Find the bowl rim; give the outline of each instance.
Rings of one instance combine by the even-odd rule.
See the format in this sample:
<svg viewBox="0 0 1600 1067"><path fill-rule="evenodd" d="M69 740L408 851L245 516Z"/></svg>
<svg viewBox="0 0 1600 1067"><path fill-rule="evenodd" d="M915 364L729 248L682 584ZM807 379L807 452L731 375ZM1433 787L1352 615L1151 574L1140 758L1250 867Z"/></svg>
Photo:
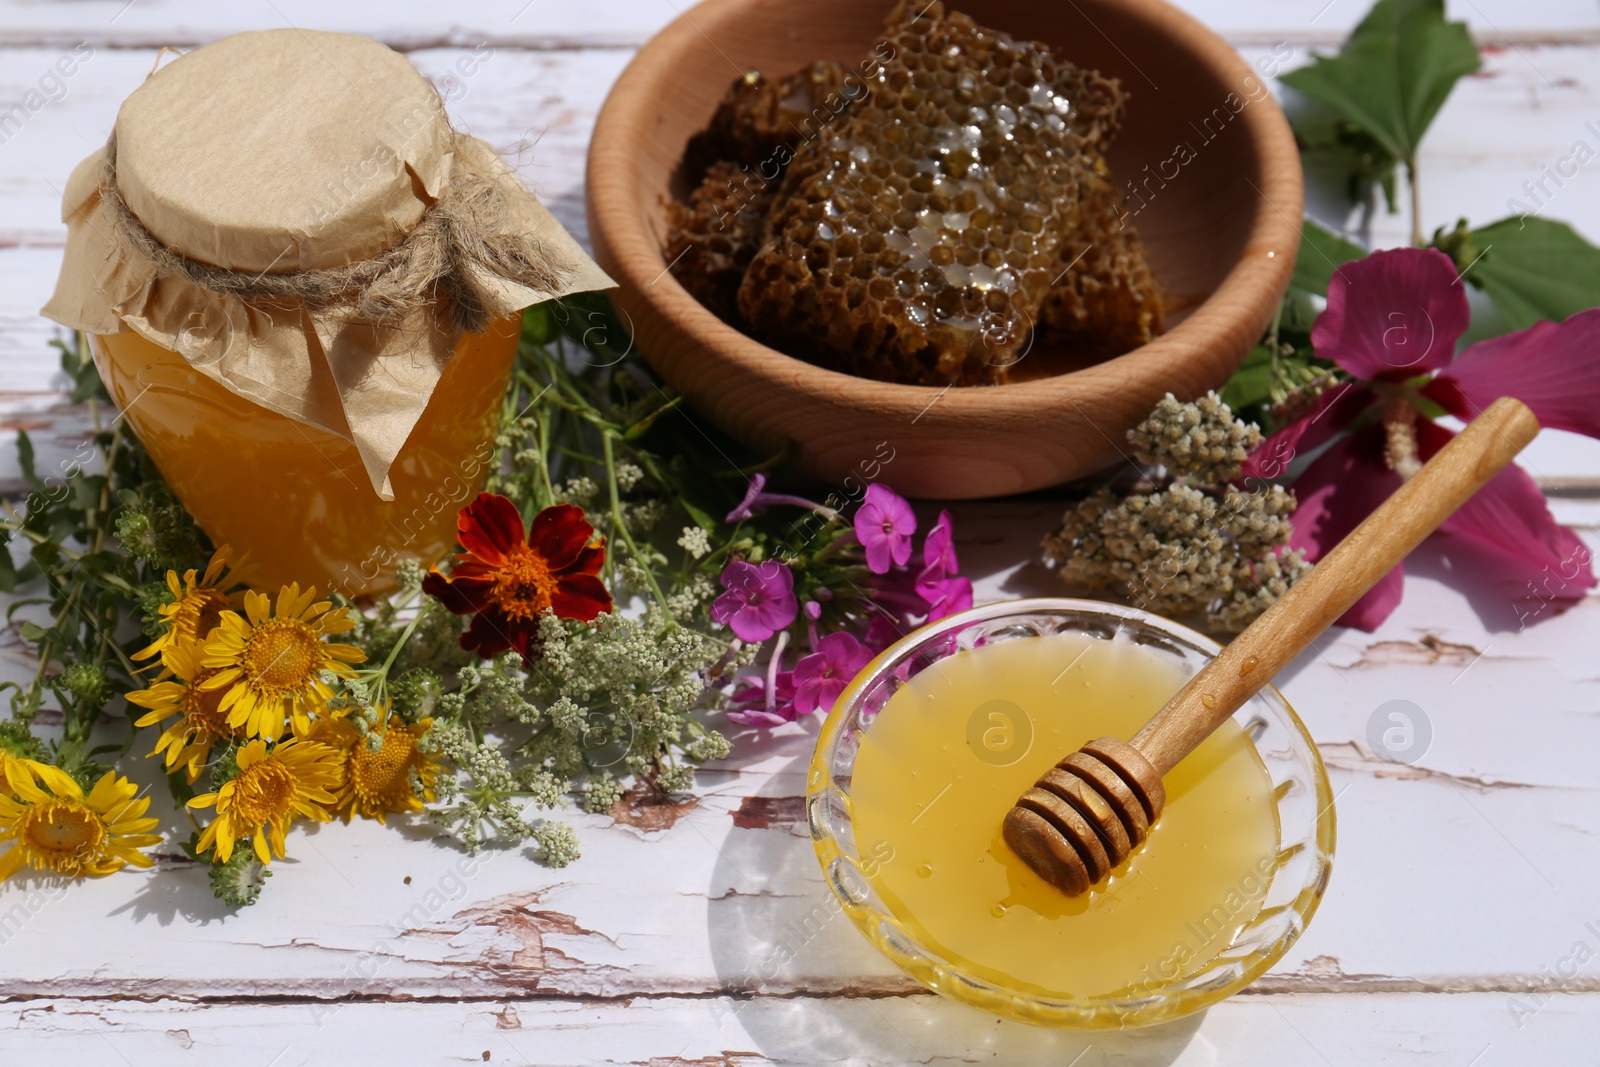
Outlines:
<svg viewBox="0 0 1600 1067"><path fill-rule="evenodd" d="M1091 366L1053 375L977 389L884 382L829 369L779 351L721 320L672 277L655 232L639 208L634 185L597 160L626 155L656 98L645 90L659 58L705 39L698 20L733 12L760 0L706 0L685 11L646 42L612 86L597 117L590 143L586 177L588 229L597 260L630 295L644 302L660 321L682 323L684 331L755 379L810 401L869 409L874 416L930 415L943 422L1014 405L1047 409L1077 389L1091 392L1114 387L1147 365L1159 366L1206 349L1263 287L1280 300L1291 278L1300 238L1305 182L1294 135L1281 108L1271 96L1238 113L1262 166L1250 180L1260 198L1240 255L1218 285L1183 321L1143 346ZM1230 44L1188 13L1163 0L1079 0L1087 8L1110 7L1137 20L1147 32L1167 38L1191 53L1226 85L1258 75ZM1266 166L1274 158L1294 158L1294 167ZM1270 309L1252 329L1257 335L1270 317Z"/></svg>
<svg viewBox="0 0 1600 1067"><path fill-rule="evenodd" d="M1071 597L1036 597L989 602L919 627L896 640L861 670L835 701L821 727L807 771L806 803L808 827L825 884L868 941L912 978L948 999L1036 1024L1097 1029L1139 1027L1174 1020L1203 1009L1247 987L1279 961L1300 938L1316 914L1330 881L1336 846L1336 800L1319 747L1302 719L1277 687L1269 682L1245 707L1261 696L1280 714L1305 755L1316 798L1314 878L1300 888L1293 900L1279 907L1294 911L1299 919L1267 949L1252 954L1249 965L1227 982L1148 993L1142 1000L1114 1001L1096 997L1048 998L1004 988L962 970L925 945L923 951L937 960L937 967L907 965L891 951L873 923L885 913L852 897L829 876L829 864L844 853L832 835L819 830L813 808L828 790L837 787L827 760L851 707L871 685L885 676L902 653L941 635L952 638L970 624L1032 614L1080 614L1140 624L1185 641L1212 658L1224 647L1213 638L1164 616L1125 605Z"/></svg>

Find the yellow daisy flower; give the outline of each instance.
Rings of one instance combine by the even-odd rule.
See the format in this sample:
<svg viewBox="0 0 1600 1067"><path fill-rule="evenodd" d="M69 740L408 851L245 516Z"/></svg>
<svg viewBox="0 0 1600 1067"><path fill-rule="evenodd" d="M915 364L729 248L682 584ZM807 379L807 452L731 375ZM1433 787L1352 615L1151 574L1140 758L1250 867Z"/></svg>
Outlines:
<svg viewBox="0 0 1600 1067"><path fill-rule="evenodd" d="M226 590L238 581L232 576L244 559L229 563L231 548L225 545L216 550L202 575L198 577L195 569L186 570L181 581L176 571L167 571L167 585L173 599L157 609L163 618L164 630L152 644L134 655L133 659L142 660L158 655L180 640L205 638L219 624L221 614L235 604Z"/></svg>
<svg viewBox="0 0 1600 1067"><path fill-rule="evenodd" d="M108 770L87 795L75 780L58 768L29 760L9 758L4 766L10 795L0 796L0 844L11 842L12 847L0 857L0 881L4 881L25 864L35 869L74 877L107 875L129 864L149 868L154 862L138 850L160 842L160 836L148 833L159 820L143 817L151 801L139 797L136 785Z"/></svg>
<svg viewBox="0 0 1600 1067"><path fill-rule="evenodd" d="M438 759L417 747L434 721L428 717L412 725L395 716L390 718L379 750L373 751L351 723L342 720L321 722L315 737L339 748L345 759L343 784L336 794L335 811L342 813L347 823L353 814L386 823L386 813L417 811L434 798L433 786L440 769Z"/></svg>
<svg viewBox="0 0 1600 1067"><path fill-rule="evenodd" d="M322 822L329 821L335 798L330 790L339 787L342 773L340 752L327 744L293 737L268 750L266 743L255 739L238 751L239 774L216 792L196 796L187 803L190 808L215 807L216 816L201 833L197 850L203 852L214 847L216 860L227 862L237 842L251 837L256 855L265 865L274 855L284 856L286 831L297 814Z"/></svg>
<svg viewBox="0 0 1600 1067"><path fill-rule="evenodd" d="M296 583L282 588L275 604L264 594L252 591L244 594L245 616L232 611L222 611L220 624L206 641L200 665L217 671L198 686L202 691L225 690L219 704L231 727L243 729L247 735L271 741L283 733L286 718L291 718L296 736L306 736L310 730L310 715L323 709L333 690L318 676L325 670L345 677L354 673L347 664L363 662L365 654L355 646L323 641L325 636L347 632L355 626L344 608L332 609L329 601L316 601L315 587L302 592Z"/></svg>
<svg viewBox="0 0 1600 1067"><path fill-rule="evenodd" d="M172 716L178 716L161 734L149 756L165 754L165 770L170 774L181 764L186 768L187 780L192 784L204 768L214 743L246 738L243 731L229 725L227 716L219 707L224 694L221 690L203 688L204 683L216 674L216 670L201 666L204 646L197 639L181 639L168 646L163 659L175 678L156 682L147 689L126 693L127 701L150 711L135 721L135 727L152 726Z"/></svg>

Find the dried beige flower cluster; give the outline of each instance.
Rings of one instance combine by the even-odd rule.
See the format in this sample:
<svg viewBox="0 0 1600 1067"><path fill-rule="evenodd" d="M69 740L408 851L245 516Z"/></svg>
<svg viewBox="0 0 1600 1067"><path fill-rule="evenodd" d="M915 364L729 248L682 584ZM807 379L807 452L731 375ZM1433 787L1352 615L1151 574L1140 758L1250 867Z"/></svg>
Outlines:
<svg viewBox="0 0 1600 1067"><path fill-rule="evenodd" d="M1192 403L1180 403L1169 393L1146 420L1127 435L1136 455L1166 484L1155 491L1122 496L1105 487L1067 511L1060 530L1044 539L1045 558L1069 584L1100 590L1122 590L1141 608L1175 618L1203 615L1208 628L1229 632L1240 631L1310 568L1300 551L1286 548L1295 501L1291 491L1273 484L1247 490L1232 484L1250 451L1261 441L1258 427L1236 419L1226 404L1210 393Z"/></svg>
<svg viewBox="0 0 1600 1067"><path fill-rule="evenodd" d="M1128 433L1127 438L1138 459L1147 464L1164 467L1172 477L1190 476L1206 482L1218 483L1232 480L1238 476L1245 460L1262 439L1256 424L1236 420L1229 407L1212 392L1191 403L1179 403L1170 392L1161 400L1148 418Z"/></svg>

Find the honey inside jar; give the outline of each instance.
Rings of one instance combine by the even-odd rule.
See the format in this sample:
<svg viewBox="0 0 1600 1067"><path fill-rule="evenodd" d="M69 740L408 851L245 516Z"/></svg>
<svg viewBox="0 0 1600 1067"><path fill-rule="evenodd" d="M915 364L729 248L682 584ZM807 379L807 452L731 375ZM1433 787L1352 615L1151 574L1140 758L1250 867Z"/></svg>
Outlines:
<svg viewBox="0 0 1600 1067"><path fill-rule="evenodd" d="M1148 839L1106 883L1077 898L1067 897L1034 874L1001 840L1001 822L1010 805L1050 766L1097 736L1131 737L1188 679L1182 663L1154 649L1075 633L1000 641L955 653L921 671L891 697L863 735L852 774L850 816L861 854L889 858L868 867L868 881L910 935L965 972L1011 990L1045 996L1088 997L1149 992L1204 968L1258 915L1277 862L1279 829L1270 776L1242 727L1227 721L1164 779L1169 801Z"/></svg>
<svg viewBox="0 0 1600 1067"><path fill-rule="evenodd" d="M494 322L485 333L464 335L390 472L394 500L379 500L352 442L262 407L194 371L182 357L132 332L90 336L90 344L107 387L167 481L214 543L248 550L247 578L266 587L295 582L354 597L390 585L394 563L407 558L430 562L445 555L455 543L456 511L482 487L520 333L519 316Z"/></svg>

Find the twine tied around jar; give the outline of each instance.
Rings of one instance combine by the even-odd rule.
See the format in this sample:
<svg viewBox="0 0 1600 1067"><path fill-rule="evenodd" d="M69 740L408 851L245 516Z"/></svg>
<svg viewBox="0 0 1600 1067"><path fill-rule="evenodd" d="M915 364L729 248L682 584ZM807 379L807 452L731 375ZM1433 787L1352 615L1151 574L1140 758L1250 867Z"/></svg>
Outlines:
<svg viewBox="0 0 1600 1067"><path fill-rule="evenodd" d="M397 326L423 307L443 300L456 330L477 333L489 326L493 301L482 289L480 279L493 276L544 292L562 292L575 267L537 234L521 231L510 223L503 185L459 163L467 154L460 151L448 184L405 237L377 255L341 266L274 273L235 270L195 260L170 249L149 232L124 201L116 180L117 144L114 130L106 144L99 191L117 239L152 265L159 274L179 278L209 292L231 296L258 307L293 303L310 311L346 306L361 320L377 326Z"/></svg>

